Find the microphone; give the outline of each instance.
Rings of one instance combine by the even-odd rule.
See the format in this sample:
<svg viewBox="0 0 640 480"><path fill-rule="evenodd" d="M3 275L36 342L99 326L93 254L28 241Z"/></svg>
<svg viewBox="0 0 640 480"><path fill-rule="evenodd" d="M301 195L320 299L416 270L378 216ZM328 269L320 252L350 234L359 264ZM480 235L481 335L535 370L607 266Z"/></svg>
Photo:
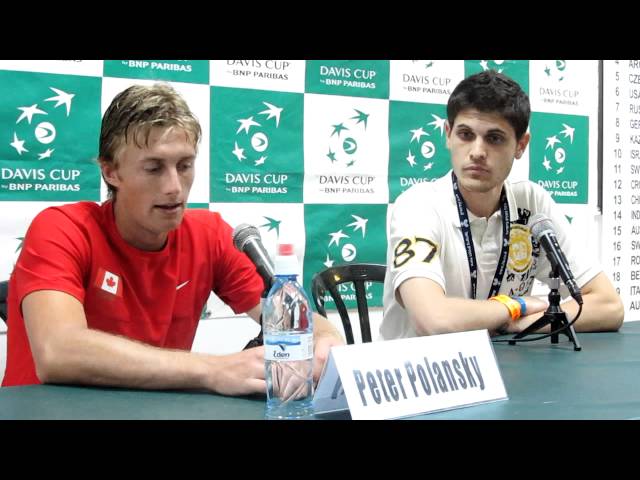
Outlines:
<svg viewBox="0 0 640 480"><path fill-rule="evenodd" d="M574 278L567 260L561 249L553 228L553 224L549 218L542 214L536 214L530 218L529 227L535 240L544 248L547 257L553 268L557 270L561 278L568 289L571 295L579 305L583 305L581 291Z"/></svg>
<svg viewBox="0 0 640 480"><path fill-rule="evenodd" d="M233 241L236 248L244 253L249 257L256 267L257 271L262 278L266 287L265 291L270 290L274 280L275 273L273 263L262 243L260 234L257 228L251 225L245 224L240 224L233 230Z"/></svg>

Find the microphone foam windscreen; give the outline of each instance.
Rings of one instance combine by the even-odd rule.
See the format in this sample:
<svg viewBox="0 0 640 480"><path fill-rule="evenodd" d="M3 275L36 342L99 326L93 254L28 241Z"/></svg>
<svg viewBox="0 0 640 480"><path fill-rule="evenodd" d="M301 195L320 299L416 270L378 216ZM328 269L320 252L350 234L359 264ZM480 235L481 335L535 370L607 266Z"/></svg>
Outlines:
<svg viewBox="0 0 640 480"><path fill-rule="evenodd" d="M261 238L259 231L256 227L245 223L239 225L234 229L233 234L233 241L235 246L238 250L243 251L244 246L247 240L253 237Z"/></svg>
<svg viewBox="0 0 640 480"><path fill-rule="evenodd" d="M546 231L550 230L553 231L553 225L550 219L546 216L542 214L537 214L531 217L530 224L530 229L533 236L536 240L539 240L540 236Z"/></svg>

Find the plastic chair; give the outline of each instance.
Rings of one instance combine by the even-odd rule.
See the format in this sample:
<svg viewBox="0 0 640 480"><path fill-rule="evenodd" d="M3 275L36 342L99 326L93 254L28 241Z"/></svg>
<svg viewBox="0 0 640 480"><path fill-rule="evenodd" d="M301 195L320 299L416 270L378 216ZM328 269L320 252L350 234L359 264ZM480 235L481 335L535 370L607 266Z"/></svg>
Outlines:
<svg viewBox="0 0 640 480"><path fill-rule="evenodd" d="M8 281L0 281L0 316L7 324L8 312L7 302L8 296Z"/></svg>
<svg viewBox="0 0 640 480"><path fill-rule="evenodd" d="M384 282L387 266L379 264L356 263L331 267L315 274L312 279L312 297L318 313L326 317L326 311L324 307L324 295L328 291L335 303L343 325L347 344L354 344L353 332L348 312L337 288L339 284L353 282L355 289L360 325L362 343L372 342L369 318L368 305L366 295L365 282Z"/></svg>

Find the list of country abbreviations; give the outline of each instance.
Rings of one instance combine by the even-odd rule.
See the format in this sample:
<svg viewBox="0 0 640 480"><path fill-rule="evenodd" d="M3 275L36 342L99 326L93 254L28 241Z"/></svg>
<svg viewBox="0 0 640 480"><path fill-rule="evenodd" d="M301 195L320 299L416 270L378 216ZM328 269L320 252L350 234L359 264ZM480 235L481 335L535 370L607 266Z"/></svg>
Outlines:
<svg viewBox="0 0 640 480"><path fill-rule="evenodd" d="M603 265L625 305L625 320L640 320L640 60L605 60L603 64L603 194L602 217Z"/></svg>

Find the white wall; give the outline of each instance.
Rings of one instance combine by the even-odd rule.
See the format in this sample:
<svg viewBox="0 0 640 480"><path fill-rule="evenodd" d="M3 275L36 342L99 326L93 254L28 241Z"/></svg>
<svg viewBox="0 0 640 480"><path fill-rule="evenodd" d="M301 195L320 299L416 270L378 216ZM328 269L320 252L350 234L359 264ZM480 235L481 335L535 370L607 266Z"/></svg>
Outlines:
<svg viewBox="0 0 640 480"><path fill-rule="evenodd" d="M256 322L244 314L230 317L205 319L200 322L193 345L193 351L217 354L226 354L239 351L253 338L259 333L259 328ZM382 308L378 307L370 309L370 321L373 340L377 338L380 324L382 320ZM359 327L357 310L348 310L353 323L352 327L355 341L360 343L361 337ZM344 335L343 329L339 316L336 312L330 312L328 316L331 323Z"/></svg>

